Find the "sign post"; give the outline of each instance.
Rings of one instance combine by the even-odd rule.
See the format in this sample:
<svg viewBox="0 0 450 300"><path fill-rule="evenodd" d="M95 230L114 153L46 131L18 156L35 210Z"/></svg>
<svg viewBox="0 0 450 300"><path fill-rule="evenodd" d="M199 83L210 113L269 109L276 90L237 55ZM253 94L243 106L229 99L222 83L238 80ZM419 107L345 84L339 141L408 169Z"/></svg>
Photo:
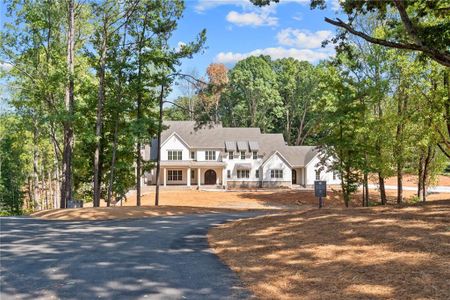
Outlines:
<svg viewBox="0 0 450 300"><path fill-rule="evenodd" d="M314 182L315 197L318 197L319 199L319 208L322 208L323 206L323 197L326 197L326 181L322 181L318 180Z"/></svg>

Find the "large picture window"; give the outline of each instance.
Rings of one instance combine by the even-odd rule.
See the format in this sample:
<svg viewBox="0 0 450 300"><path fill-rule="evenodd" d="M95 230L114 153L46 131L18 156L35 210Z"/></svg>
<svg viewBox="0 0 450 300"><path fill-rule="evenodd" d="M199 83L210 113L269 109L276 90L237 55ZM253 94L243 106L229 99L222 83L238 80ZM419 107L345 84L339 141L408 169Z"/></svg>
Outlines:
<svg viewBox="0 0 450 300"><path fill-rule="evenodd" d="M209 151L205 151L205 160L216 160L216 151L211 151L207 150Z"/></svg>
<svg viewBox="0 0 450 300"><path fill-rule="evenodd" d="M249 178L249 170L237 170L237 178Z"/></svg>
<svg viewBox="0 0 450 300"><path fill-rule="evenodd" d="M182 151L180 150L168 150L168 160L182 160Z"/></svg>
<svg viewBox="0 0 450 300"><path fill-rule="evenodd" d="M168 170L168 181L182 181L182 170Z"/></svg>
<svg viewBox="0 0 450 300"><path fill-rule="evenodd" d="M271 170L271 178L283 178L283 170L279 169L275 169Z"/></svg>

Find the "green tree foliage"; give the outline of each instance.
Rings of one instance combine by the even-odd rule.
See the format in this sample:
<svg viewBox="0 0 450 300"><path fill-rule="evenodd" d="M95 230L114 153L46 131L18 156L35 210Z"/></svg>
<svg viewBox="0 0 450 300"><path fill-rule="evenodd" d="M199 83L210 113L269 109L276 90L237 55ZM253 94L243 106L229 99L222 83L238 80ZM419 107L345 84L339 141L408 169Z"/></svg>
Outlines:
<svg viewBox="0 0 450 300"><path fill-rule="evenodd" d="M30 140L30 132L27 132L21 125L21 120L17 117L13 115L2 115L0 118L0 215L9 214L21 214L23 208L24 190L22 189L27 183L30 162L32 158L25 146L30 146L22 144L27 140Z"/></svg>
<svg viewBox="0 0 450 300"><path fill-rule="evenodd" d="M265 132L271 132L274 128L277 119L282 117L282 102L278 90L277 77L271 65L270 58L262 56L256 57L252 56L238 62L235 66L229 73L229 84L227 92L222 101L221 108L222 119L224 123L232 126L259 127Z"/></svg>
<svg viewBox="0 0 450 300"><path fill-rule="evenodd" d="M179 49L173 49L169 44L169 40L184 10L184 1L147 0L146 1L106 1L7 1L6 5L10 21L2 28L0 42L0 60L13 66L1 75L9 84L10 104L14 109L13 114L22 121L31 157L24 165L25 182L16 180L18 190L24 191L25 205L35 209L55 207L59 206L57 199L62 199L61 206L65 207L65 201L71 199L94 200L94 206L98 206L101 198L109 203L123 199L128 190L140 187L140 175L152 165L142 160L141 145L148 142L158 131L158 104L170 91L176 69L182 58L189 58L200 50L205 40L205 31L201 32L195 41ZM164 94L159 92L164 85Z"/></svg>

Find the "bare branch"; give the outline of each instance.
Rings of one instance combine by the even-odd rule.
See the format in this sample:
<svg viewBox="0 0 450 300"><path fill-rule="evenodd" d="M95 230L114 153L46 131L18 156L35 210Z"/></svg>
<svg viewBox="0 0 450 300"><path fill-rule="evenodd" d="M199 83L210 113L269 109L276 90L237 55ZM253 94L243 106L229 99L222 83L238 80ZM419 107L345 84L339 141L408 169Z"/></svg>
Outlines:
<svg viewBox="0 0 450 300"><path fill-rule="evenodd" d="M430 49L428 47L421 45L409 43L399 43L385 40L373 37L366 34L353 28L351 25L344 22L340 19L333 20L325 17L325 21L335 26L343 28L349 32L364 39L369 42L380 45L399 49L420 51L444 66L450 67L450 53Z"/></svg>

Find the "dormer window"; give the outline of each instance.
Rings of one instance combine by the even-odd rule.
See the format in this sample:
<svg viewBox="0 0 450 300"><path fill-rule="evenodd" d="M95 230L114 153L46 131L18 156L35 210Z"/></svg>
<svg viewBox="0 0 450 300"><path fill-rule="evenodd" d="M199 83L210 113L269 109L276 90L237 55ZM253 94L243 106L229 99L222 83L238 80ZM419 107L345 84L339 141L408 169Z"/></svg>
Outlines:
<svg viewBox="0 0 450 300"><path fill-rule="evenodd" d="M233 158L234 155L234 152L233 151L229 151L228 154L228 156L229 160L233 160L234 156Z"/></svg>
<svg viewBox="0 0 450 300"><path fill-rule="evenodd" d="M182 151L180 150L168 150L168 160L182 160Z"/></svg>

